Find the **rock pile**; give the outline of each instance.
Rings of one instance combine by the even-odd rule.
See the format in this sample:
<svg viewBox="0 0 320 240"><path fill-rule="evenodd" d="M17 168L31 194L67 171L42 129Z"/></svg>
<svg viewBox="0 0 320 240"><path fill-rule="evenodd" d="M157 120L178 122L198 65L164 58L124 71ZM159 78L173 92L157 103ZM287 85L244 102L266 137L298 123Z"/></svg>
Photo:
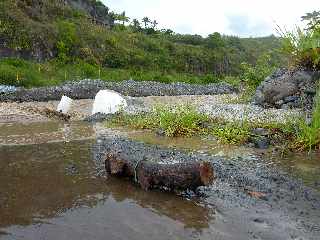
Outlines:
<svg viewBox="0 0 320 240"><path fill-rule="evenodd" d="M266 78L264 82L257 88L254 98L254 103L266 107L273 107L285 109L294 108L298 108L302 107L306 109L311 109L313 104L313 99L316 93L317 83L320 79L320 72L301 70L298 69L290 71L283 69L279 69L270 76Z"/></svg>
<svg viewBox="0 0 320 240"><path fill-rule="evenodd" d="M73 99L93 99L99 91L105 89L113 90L125 96L141 97L146 96L159 96L190 95L206 95L225 94L232 93L237 90L230 85L225 83L210 84L206 85L181 83L172 83L168 84L150 81L134 81L132 80L115 82L96 80L90 80L89 79L76 82L69 82L61 86L36 88L30 89L19 88L14 92L9 92L2 94L0 92L0 101L16 101L20 102L41 101L60 100L61 96L65 95Z"/></svg>

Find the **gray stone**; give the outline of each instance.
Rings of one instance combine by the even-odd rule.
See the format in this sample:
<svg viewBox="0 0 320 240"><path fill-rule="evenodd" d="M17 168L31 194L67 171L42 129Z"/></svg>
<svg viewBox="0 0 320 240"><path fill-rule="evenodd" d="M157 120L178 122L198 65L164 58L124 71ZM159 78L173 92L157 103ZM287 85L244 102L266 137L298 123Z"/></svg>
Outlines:
<svg viewBox="0 0 320 240"><path fill-rule="evenodd" d="M6 85L0 85L0 94L7 93L11 93L16 91L18 89L14 86Z"/></svg>
<svg viewBox="0 0 320 240"><path fill-rule="evenodd" d="M266 137L257 137L259 138L255 138L253 141L255 145L256 148L261 149L268 149L270 144L270 140Z"/></svg>
<svg viewBox="0 0 320 240"><path fill-rule="evenodd" d="M291 108L291 107L290 103L285 104L281 105L281 109L287 110Z"/></svg>
<svg viewBox="0 0 320 240"><path fill-rule="evenodd" d="M284 104L284 101L283 100L279 100L275 102L275 105L280 106Z"/></svg>
<svg viewBox="0 0 320 240"><path fill-rule="evenodd" d="M90 116L85 118L84 121L95 123L96 122L102 122L113 117L115 115L111 114L97 113L94 114Z"/></svg>
<svg viewBox="0 0 320 240"><path fill-rule="evenodd" d="M252 130L252 134L261 136L265 136L269 135L269 131L267 129L263 128L256 128Z"/></svg>
<svg viewBox="0 0 320 240"><path fill-rule="evenodd" d="M316 82L318 78L318 72L309 71L303 70L295 70L291 71L282 69L280 69L265 79L257 89L253 100L255 104L260 105L266 107L289 108L300 107L300 99L304 99L303 106L307 106L307 108L310 108L310 102L312 106L312 97L310 96L316 92ZM290 104L286 106L282 107L283 104L291 103L292 102L295 104Z"/></svg>
<svg viewBox="0 0 320 240"><path fill-rule="evenodd" d="M285 103L294 102L299 100L299 97L297 96L287 96L289 97L285 97L284 100Z"/></svg>

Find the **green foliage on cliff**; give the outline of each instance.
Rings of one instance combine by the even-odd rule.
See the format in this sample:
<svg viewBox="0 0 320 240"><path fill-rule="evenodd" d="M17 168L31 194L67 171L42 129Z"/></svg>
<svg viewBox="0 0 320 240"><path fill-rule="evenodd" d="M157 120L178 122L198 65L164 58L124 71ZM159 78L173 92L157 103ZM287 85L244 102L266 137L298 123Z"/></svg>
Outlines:
<svg viewBox="0 0 320 240"><path fill-rule="evenodd" d="M282 35L282 43L284 52L288 54L291 60L291 64L295 67L300 66L304 67L308 69L320 70L320 11L315 11L302 17L302 21L306 21L307 25L307 29L302 29L298 27L293 31L280 31Z"/></svg>
<svg viewBox="0 0 320 240"><path fill-rule="evenodd" d="M56 85L71 80L75 81L88 78L93 79L99 79L107 81L117 81L133 79L139 81L155 81L167 83L174 82L182 82L200 84L204 84L218 82L225 79L218 78L214 75L210 74L199 75L195 75L187 73L178 73L174 72L170 73L165 73L157 71L134 69L104 68L98 65L79 60L72 63L61 64L58 59L42 63L38 63L14 58L0 59L0 84L29 87L38 86L43 86Z"/></svg>
<svg viewBox="0 0 320 240"><path fill-rule="evenodd" d="M170 29L157 30L158 23L146 17L140 21L136 19L130 20L124 13L118 14L111 12L97 0L64 0L35 0L31 1L17 0L3 0L0 4L0 37L1 41L0 50L0 55L30 59L49 69L56 69L57 63L61 64L62 69L69 68L63 76L68 75L68 79L75 79L75 75L68 72L77 72L79 62L89 64L84 68L90 68L95 73L99 71L111 73L117 69L120 75L125 72L126 77L145 79L146 73L154 73L151 80L158 80L166 82L181 80L191 82L190 76L194 76L194 82L215 82L217 78L229 75L237 76L243 72L240 63L245 62L254 67L262 54L272 54L271 62L275 65L281 64L281 56L274 50L279 48L280 44L279 40L273 36L262 38L251 38L243 39L233 36L223 36L218 33L214 33L205 38L197 35L187 35L175 34ZM10 72L23 72L23 69L8 67L6 75L12 76L6 82L13 82L13 76ZM61 81L60 72L55 80L51 80L48 84ZM23 85L32 85L33 79L26 76L28 84ZM5 68L8 64L0 67ZM29 64L34 65L31 61Z"/></svg>

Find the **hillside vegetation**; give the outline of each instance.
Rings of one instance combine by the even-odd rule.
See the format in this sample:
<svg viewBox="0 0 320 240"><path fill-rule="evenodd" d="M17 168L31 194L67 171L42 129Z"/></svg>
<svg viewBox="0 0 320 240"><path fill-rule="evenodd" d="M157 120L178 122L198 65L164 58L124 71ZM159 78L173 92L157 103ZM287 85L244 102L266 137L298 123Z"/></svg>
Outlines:
<svg viewBox="0 0 320 240"><path fill-rule="evenodd" d="M238 76L244 72L243 63L253 67L260 58L269 59L266 63L269 67L282 65L283 60L278 50L281 46L279 39L273 36L261 38L239 38L235 36L225 36L218 33L214 33L205 38L197 35L185 35L177 34L169 29L157 29L158 23L146 17L140 22L136 19L131 20L123 13L119 14L112 12L98 0L2 0L0 4L0 67L0 84L11 84L21 86L36 86L57 84L64 81L85 78L100 78L106 80L122 80L132 78L139 80L153 80L166 82L179 81L202 83L214 82L227 76ZM227 78L232 82L239 81L232 78Z"/></svg>

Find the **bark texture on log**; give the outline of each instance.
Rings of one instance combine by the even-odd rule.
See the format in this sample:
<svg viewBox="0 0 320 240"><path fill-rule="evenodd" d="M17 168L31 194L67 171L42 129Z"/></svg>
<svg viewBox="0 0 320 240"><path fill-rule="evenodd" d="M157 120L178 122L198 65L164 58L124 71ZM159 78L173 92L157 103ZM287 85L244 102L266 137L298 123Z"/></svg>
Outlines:
<svg viewBox="0 0 320 240"><path fill-rule="evenodd" d="M122 177L129 177L136 181L142 188L146 190L154 188L162 188L170 190L184 190L189 189L194 190L200 186L206 186L212 183L214 179L214 171L212 166L210 163L184 153L173 150L145 144L128 140L118 140L120 139L109 142L109 143L104 156L105 167L108 174Z"/></svg>

